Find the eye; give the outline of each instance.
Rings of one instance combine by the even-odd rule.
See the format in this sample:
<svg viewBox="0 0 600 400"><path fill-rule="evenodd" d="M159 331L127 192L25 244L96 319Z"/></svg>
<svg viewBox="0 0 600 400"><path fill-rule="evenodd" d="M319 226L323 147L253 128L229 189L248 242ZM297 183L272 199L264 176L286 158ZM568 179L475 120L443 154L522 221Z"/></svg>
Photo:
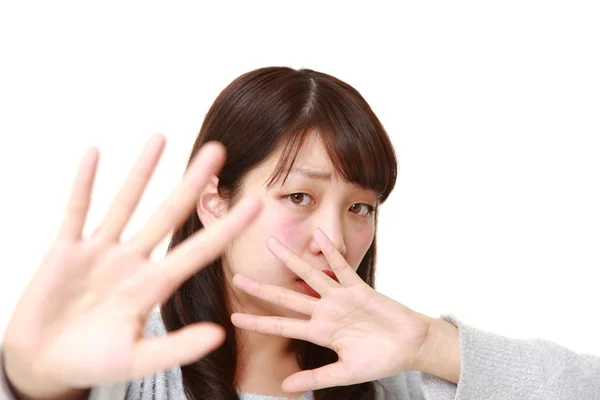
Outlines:
<svg viewBox="0 0 600 400"><path fill-rule="evenodd" d="M297 205L306 206L310 204L312 199L311 196L306 193L295 193L284 196L287 198L293 203Z"/></svg>
<svg viewBox="0 0 600 400"><path fill-rule="evenodd" d="M354 213L360 216L365 216L370 215L374 212L375 208L373 206L363 203L358 203L352 205L349 210L353 213Z"/></svg>

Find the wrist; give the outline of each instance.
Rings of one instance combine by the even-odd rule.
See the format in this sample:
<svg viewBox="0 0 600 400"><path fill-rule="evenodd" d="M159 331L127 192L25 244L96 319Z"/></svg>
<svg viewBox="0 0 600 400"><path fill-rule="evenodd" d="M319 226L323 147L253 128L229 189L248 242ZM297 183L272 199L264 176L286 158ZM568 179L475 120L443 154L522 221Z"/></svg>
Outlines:
<svg viewBox="0 0 600 400"><path fill-rule="evenodd" d="M37 376L34 372L29 373L21 368L2 352L0 362L0 366L4 371L5 378L11 390L18 400L53 400L57 399L66 400L82 400L88 398L89 390L78 390L52 383L48 380Z"/></svg>
<svg viewBox="0 0 600 400"><path fill-rule="evenodd" d="M460 348L458 334L458 328L450 322L440 319L430 318L428 332L415 361L415 369L436 376L453 383L458 383L460 376L460 368L461 364L460 355Z"/></svg>

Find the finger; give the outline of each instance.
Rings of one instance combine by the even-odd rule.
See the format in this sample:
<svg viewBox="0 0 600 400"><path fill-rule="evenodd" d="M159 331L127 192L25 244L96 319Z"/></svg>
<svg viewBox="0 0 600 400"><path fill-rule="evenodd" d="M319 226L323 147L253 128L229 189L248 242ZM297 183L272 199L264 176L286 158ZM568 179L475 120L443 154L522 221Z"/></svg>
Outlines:
<svg viewBox="0 0 600 400"><path fill-rule="evenodd" d="M313 312L317 302L314 298L288 289L273 285L262 283L240 274L236 274L233 278L233 283L239 288L249 294L258 298L288 309L310 316Z"/></svg>
<svg viewBox="0 0 600 400"><path fill-rule="evenodd" d="M197 232L170 251L166 258L154 264L149 264L145 271L141 271L137 283L140 297L140 301L143 311L169 298L177 288L198 271L221 255L232 241L256 218L262 207L262 202L254 198L247 198L239 202L223 219L218 221L211 227Z"/></svg>
<svg viewBox="0 0 600 400"><path fill-rule="evenodd" d="M208 143L201 148L188 168L182 181L175 190L153 215L140 232L133 237L130 242L132 246L138 249L145 254L149 254L154 247L175 227L177 227L189 216L195 205L200 192L210 180L212 175L217 175L225 160L225 151L222 145L214 143Z"/></svg>
<svg viewBox="0 0 600 400"><path fill-rule="evenodd" d="M71 240L75 240L81 238L82 232L89 208L92 189L96 173L99 154L97 148L91 148L86 153L80 162L72 188L67 207L66 215L59 231L59 237L67 238Z"/></svg>
<svg viewBox="0 0 600 400"><path fill-rule="evenodd" d="M275 336L304 340L308 340L309 325L310 321L274 316L258 316L240 313L233 313L231 316L232 323L239 328L258 333Z"/></svg>
<svg viewBox="0 0 600 400"><path fill-rule="evenodd" d="M174 366L183 366L197 361L218 348L225 341L225 332L223 328L213 323L200 323L187 326L165 336L146 338L142 339L134 346L132 355L129 380L137 379Z"/></svg>
<svg viewBox="0 0 600 400"><path fill-rule="evenodd" d="M339 361L313 370L306 370L296 373L285 379L282 383L282 390L289 392L297 392L322 389L323 388L341 386L346 386L360 382L354 382L342 362Z"/></svg>
<svg viewBox="0 0 600 400"><path fill-rule="evenodd" d="M112 203L107 214L96 232L106 238L118 239L137 206L154 171L165 146L165 137L159 134L151 137L146 144L131 170L128 176Z"/></svg>
<svg viewBox="0 0 600 400"><path fill-rule="evenodd" d="M298 257L290 250L278 240L273 237L269 237L266 242L268 249L292 271L302 279L312 288L323 297L325 296L331 291L340 286L334 280L307 262Z"/></svg>
<svg viewBox="0 0 600 400"><path fill-rule="evenodd" d="M338 251L336 247L321 229L317 229L314 233L315 239L321 250L342 286L348 287L364 282L352 267L347 262L343 255Z"/></svg>

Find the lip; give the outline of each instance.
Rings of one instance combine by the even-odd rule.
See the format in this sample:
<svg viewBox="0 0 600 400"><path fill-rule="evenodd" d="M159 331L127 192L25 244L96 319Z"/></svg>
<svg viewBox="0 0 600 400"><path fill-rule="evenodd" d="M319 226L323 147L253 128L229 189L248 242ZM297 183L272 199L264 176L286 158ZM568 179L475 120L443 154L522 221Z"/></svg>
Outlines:
<svg viewBox="0 0 600 400"><path fill-rule="evenodd" d="M334 280L339 283L339 281L335 274L332 270L323 270L325 271L321 271L324 273Z"/></svg>
<svg viewBox="0 0 600 400"><path fill-rule="evenodd" d="M311 287L303 280L299 278L299 279L296 280L296 284L299 290L299 291L312 297L318 298L322 297ZM339 283L339 282L335 274L332 270L323 270L325 271L321 271L334 280Z"/></svg>
<svg viewBox="0 0 600 400"><path fill-rule="evenodd" d="M319 298L320 300L321 296L318 293L307 284L304 280L300 279L299 279L295 282L299 292L308 295L312 297Z"/></svg>

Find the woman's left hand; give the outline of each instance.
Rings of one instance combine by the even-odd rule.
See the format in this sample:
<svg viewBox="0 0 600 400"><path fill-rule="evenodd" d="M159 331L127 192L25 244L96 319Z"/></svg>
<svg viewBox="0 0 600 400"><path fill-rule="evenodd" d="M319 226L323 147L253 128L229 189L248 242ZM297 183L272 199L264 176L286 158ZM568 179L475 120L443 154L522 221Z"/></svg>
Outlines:
<svg viewBox="0 0 600 400"><path fill-rule="evenodd" d="M234 313L231 318L234 325L246 330L308 341L333 350L338 354L338 361L314 370L301 371L288 377L282 384L283 390L291 392L320 389L327 387L347 385L384 378L406 370L419 370L420 355L431 325L432 318L416 312L376 291L361 279L322 231L316 230L314 237L339 281L335 280L295 255L285 246L272 237L266 241L270 251L319 294L321 298L315 298L286 288L262 283L238 274L232 279L235 285L249 294L300 313L310 316L310 320Z"/></svg>

